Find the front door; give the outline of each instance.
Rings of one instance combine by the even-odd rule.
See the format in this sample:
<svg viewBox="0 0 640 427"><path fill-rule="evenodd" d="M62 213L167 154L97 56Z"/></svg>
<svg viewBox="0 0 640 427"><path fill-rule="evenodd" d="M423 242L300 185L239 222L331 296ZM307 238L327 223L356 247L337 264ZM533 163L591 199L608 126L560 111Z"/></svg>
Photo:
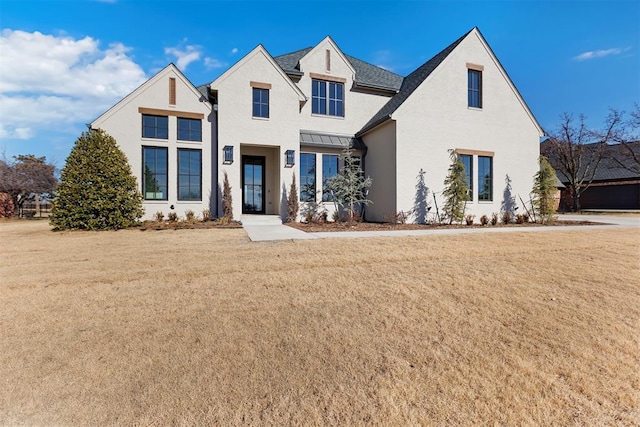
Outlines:
<svg viewBox="0 0 640 427"><path fill-rule="evenodd" d="M265 170L265 156L252 156L244 155L242 158L242 179L243 197L242 214L264 214L265 208L264 192Z"/></svg>

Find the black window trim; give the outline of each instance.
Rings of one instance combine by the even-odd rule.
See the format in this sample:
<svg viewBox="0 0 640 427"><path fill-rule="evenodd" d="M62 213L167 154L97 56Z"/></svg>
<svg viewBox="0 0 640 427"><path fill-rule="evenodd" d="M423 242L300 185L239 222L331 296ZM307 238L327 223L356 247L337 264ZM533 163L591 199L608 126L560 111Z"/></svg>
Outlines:
<svg viewBox="0 0 640 427"><path fill-rule="evenodd" d="M142 170L141 183L143 198L143 200L148 201L167 201L169 198L169 169L168 171L169 163L169 155L167 147L154 146L146 145L142 145ZM149 149L164 150L166 153L166 165L165 163L166 171L166 198L147 198L145 193L147 193L145 188L146 184L145 177L145 169L146 165L145 160L145 149Z"/></svg>
<svg viewBox="0 0 640 427"><path fill-rule="evenodd" d="M178 148L177 151L177 185L177 200L180 201L194 202L195 201L202 201L202 150L195 148ZM199 179L200 197L196 199L192 199L190 198L186 199L180 197L180 176L182 175L180 172L180 153L185 151L194 152L200 152ZM188 175L191 176L191 174Z"/></svg>
<svg viewBox="0 0 640 427"><path fill-rule="evenodd" d="M147 114L142 113L141 116L141 137L144 138L150 139L169 140L169 117L165 115ZM161 129L157 125L157 119L156 122L156 126L150 129L155 129L156 136L145 135L145 129L151 127L145 126L145 117L163 118L166 119L167 124L166 131L167 136L165 138L157 136L157 129Z"/></svg>
<svg viewBox="0 0 640 427"><path fill-rule="evenodd" d="M202 119L183 117L177 116L176 131L177 129L176 138L179 141L198 142L202 142ZM198 122L199 128L199 139L184 139L180 138L180 124L182 120L186 121L189 123ZM190 136L193 132L191 126L187 131Z"/></svg>

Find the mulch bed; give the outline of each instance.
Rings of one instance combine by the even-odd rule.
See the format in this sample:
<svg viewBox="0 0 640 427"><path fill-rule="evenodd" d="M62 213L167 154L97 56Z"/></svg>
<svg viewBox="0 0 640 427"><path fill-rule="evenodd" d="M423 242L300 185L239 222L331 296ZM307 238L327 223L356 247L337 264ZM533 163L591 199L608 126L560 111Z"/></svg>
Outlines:
<svg viewBox="0 0 640 427"><path fill-rule="evenodd" d="M302 223L297 222L285 224L291 227L307 232L333 232L356 231L378 231L401 230L426 230L449 229L474 228L531 227L538 227L543 225L530 222L521 224L511 223L507 224L501 223L494 225L488 225L484 226L479 224L468 225L452 224L395 224L389 223L355 222L351 223L343 222L309 223ZM603 223L588 221L580 221L559 220L544 225L551 226L588 225L603 225Z"/></svg>
<svg viewBox="0 0 640 427"><path fill-rule="evenodd" d="M241 222L237 221L230 221L226 222L213 220L214 221L194 221L190 222L186 221L164 221L160 222L156 221L144 221L139 227L140 231L153 230L169 230L192 229L233 229L242 228Z"/></svg>

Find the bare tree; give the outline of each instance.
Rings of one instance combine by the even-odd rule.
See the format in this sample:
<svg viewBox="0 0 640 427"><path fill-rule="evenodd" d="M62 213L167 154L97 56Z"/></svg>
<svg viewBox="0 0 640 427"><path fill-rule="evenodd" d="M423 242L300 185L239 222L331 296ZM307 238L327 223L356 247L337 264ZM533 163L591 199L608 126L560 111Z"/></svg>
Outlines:
<svg viewBox="0 0 640 427"><path fill-rule="evenodd" d="M640 104L636 103L634 109L630 114L630 118L623 122L623 130L620 134L615 142L620 144L619 151L623 154L622 158L617 156L612 159L617 165L634 173L640 174Z"/></svg>
<svg viewBox="0 0 640 427"><path fill-rule="evenodd" d="M55 176L55 166L46 162L46 157L37 157L30 154L26 155L13 156L14 161L10 162L5 159L0 161L0 192L8 193L11 197L15 208L19 211L23 203L32 194L50 193L56 188L57 180Z"/></svg>
<svg viewBox="0 0 640 427"><path fill-rule="evenodd" d="M564 113L561 117L561 122L556 131L549 133L549 139L541 145L541 152L559 173L562 181L567 182L572 194L573 202L572 211L580 211L580 196L591 185L604 154L607 144L620 138L622 127L622 114L615 109L611 109L602 129L590 129L586 124L584 115L580 115L576 122L572 114Z"/></svg>

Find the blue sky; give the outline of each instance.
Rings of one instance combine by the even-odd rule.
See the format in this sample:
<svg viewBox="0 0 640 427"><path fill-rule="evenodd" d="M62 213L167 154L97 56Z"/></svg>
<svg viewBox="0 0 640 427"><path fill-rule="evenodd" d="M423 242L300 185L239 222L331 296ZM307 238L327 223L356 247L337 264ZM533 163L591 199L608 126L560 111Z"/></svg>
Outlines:
<svg viewBox="0 0 640 427"><path fill-rule="evenodd" d="M380 1L177 1L106 0L102 1L56 1L0 0L0 155L36 154L62 167L74 142L88 123L168 63L175 62L195 85L209 82L260 43L274 56L311 46L330 34L344 52L405 76L474 26L478 26L544 129L556 128L561 113L585 114L590 125L599 126L611 107L629 111L640 99L640 1Z"/></svg>

